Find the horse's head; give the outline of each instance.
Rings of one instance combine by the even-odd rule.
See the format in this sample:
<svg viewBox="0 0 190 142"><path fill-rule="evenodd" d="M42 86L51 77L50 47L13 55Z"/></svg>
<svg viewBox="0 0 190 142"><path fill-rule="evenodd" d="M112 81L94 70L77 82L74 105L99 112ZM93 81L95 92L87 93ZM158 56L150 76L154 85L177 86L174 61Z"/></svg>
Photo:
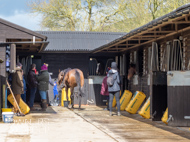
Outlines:
<svg viewBox="0 0 190 142"><path fill-rule="evenodd" d="M100 63L97 63L96 73L98 76L99 72Z"/></svg>
<svg viewBox="0 0 190 142"><path fill-rule="evenodd" d="M128 80L132 80L131 79L134 75L135 73L136 75L136 65L134 64L130 64L130 68L128 70L128 78L127 76Z"/></svg>
<svg viewBox="0 0 190 142"><path fill-rule="evenodd" d="M60 88L64 88L65 87L64 80L66 73L70 70L72 69L70 68L69 68L62 70L58 75L58 79L57 84Z"/></svg>
<svg viewBox="0 0 190 142"><path fill-rule="evenodd" d="M104 73L104 65L101 61L100 63L97 63L96 74L99 75L103 75Z"/></svg>
<svg viewBox="0 0 190 142"><path fill-rule="evenodd" d="M58 75L57 84L59 87L60 85L63 81L64 73L62 70Z"/></svg>

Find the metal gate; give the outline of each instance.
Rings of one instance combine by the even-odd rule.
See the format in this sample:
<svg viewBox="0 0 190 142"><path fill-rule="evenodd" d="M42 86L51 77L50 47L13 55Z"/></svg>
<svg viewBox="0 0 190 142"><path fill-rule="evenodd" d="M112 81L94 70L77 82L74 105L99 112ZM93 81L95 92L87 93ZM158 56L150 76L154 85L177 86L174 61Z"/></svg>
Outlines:
<svg viewBox="0 0 190 142"><path fill-rule="evenodd" d="M190 86L190 71L170 71L167 73L167 77L168 95L168 124L172 126L190 126Z"/></svg>

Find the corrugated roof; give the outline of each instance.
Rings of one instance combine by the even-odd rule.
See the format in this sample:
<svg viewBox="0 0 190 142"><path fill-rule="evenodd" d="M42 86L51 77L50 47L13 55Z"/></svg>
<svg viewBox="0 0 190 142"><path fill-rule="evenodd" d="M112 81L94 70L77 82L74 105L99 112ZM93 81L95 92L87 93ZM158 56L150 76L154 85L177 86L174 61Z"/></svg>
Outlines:
<svg viewBox="0 0 190 142"><path fill-rule="evenodd" d="M190 3L185 5L184 5L169 13L154 20L146 24L131 31L123 36L119 38L117 38L109 43L106 44L101 46L100 47L93 50L92 53L96 53L96 52L104 50L105 48L113 45L120 42L121 41L142 32L143 31L145 31L153 27L163 23L170 20L170 19L174 19L174 18L182 16L184 14L188 14L190 11Z"/></svg>
<svg viewBox="0 0 190 142"><path fill-rule="evenodd" d="M48 45L44 51L46 52L51 51L57 52L61 51L74 52L87 52L93 50L114 40L126 34L127 33L108 32L85 32L67 31L35 31L38 33L44 35L48 37L49 44Z"/></svg>

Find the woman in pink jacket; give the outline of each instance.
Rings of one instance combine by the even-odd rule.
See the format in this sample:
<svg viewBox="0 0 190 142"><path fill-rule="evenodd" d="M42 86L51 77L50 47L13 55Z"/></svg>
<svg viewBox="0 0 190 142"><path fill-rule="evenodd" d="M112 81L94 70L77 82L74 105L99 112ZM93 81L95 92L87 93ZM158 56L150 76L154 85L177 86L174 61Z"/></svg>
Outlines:
<svg viewBox="0 0 190 142"><path fill-rule="evenodd" d="M106 96L107 102L107 108L103 109L105 110L109 110L109 95L107 81L107 75L108 71L112 68L108 67L106 71L106 77L104 77L101 88L101 90L100 94L104 96Z"/></svg>

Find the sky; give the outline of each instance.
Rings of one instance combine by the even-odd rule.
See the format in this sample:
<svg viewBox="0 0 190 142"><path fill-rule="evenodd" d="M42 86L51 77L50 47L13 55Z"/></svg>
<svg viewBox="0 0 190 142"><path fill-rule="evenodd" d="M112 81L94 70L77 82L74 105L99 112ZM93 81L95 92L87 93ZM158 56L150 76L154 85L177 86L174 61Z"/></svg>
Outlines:
<svg viewBox="0 0 190 142"><path fill-rule="evenodd" d="M41 19L42 19L40 15L32 14L28 11L30 10L28 6L27 7L27 2L29 2L32 0L0 0L0 18L1 18L8 21L13 23L31 30L36 31L41 29L40 27L40 23Z"/></svg>

